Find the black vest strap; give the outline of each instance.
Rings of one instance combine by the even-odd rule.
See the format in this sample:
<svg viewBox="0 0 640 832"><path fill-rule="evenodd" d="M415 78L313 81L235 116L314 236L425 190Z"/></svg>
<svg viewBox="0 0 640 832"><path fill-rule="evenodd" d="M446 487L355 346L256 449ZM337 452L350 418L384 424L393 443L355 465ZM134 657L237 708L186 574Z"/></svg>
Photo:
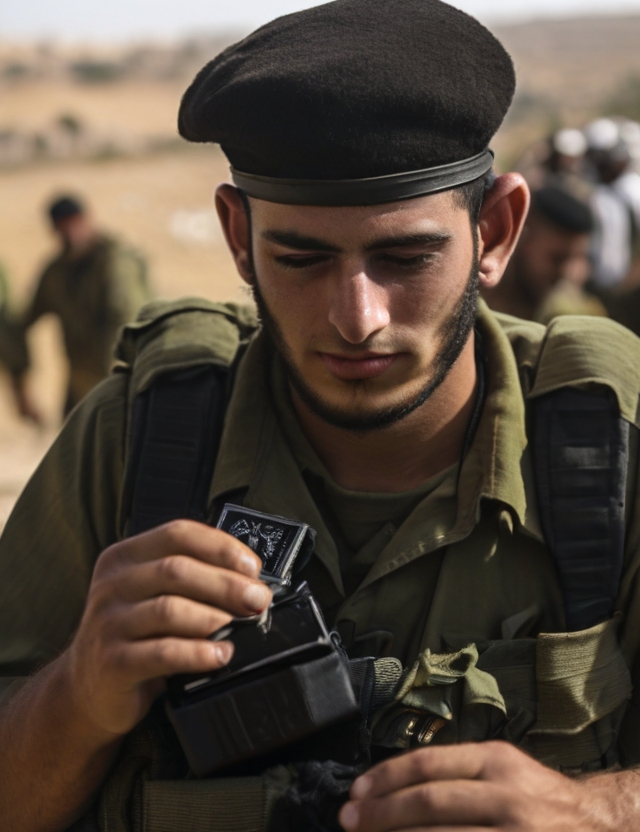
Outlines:
<svg viewBox="0 0 640 832"><path fill-rule="evenodd" d="M165 374L157 379L150 388L137 396L133 407L130 455L125 483L124 507L129 519L126 530L129 537L174 519L185 518L206 521L208 494L220 441L228 397L230 374L228 369L208 365L185 371Z"/></svg>
<svg viewBox="0 0 640 832"><path fill-rule="evenodd" d="M543 534L557 564L564 600L568 632L586 629L611 616L615 607L623 564L626 478L629 453L629 424L620 417L616 397L607 387L590 392L565 387L533 402L533 455L540 516Z"/></svg>

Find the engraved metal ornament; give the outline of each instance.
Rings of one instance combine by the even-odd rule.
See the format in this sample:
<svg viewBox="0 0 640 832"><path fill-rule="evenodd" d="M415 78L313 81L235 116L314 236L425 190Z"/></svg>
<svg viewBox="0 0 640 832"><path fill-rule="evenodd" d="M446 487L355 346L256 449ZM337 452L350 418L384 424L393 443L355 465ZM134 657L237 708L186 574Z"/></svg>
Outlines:
<svg viewBox="0 0 640 832"><path fill-rule="evenodd" d="M290 582L290 575L292 568L309 528L306 524L280 517L259 512L232 504L226 504L219 519L217 527L242 541L260 557L263 563L262 579L286 585Z"/></svg>

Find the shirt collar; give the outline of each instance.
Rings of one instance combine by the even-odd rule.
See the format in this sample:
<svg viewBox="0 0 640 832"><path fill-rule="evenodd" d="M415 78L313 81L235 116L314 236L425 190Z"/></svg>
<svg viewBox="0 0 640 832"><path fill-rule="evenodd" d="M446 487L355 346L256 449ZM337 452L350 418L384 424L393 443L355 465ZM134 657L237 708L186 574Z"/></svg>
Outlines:
<svg viewBox="0 0 640 832"><path fill-rule="evenodd" d="M477 324L482 334L487 358L487 395L474 439L463 463L458 488L455 538L460 539L468 534L479 520L483 500L497 501L509 509L512 516L529 534L542 540L532 495L533 481L525 427L525 408L516 359L509 340L493 313L480 300ZM276 465L281 469L278 477L286 491L286 467L294 460L284 461L290 454L274 457L279 442L285 441L271 401L269 388L270 378L271 347L267 334L261 331L252 340L240 364L226 416L222 439L210 492L210 499L219 499L229 492L248 489L261 505L250 504L263 512L280 503L276 495L264 493L265 468ZM294 509L295 495L288 494L289 509Z"/></svg>

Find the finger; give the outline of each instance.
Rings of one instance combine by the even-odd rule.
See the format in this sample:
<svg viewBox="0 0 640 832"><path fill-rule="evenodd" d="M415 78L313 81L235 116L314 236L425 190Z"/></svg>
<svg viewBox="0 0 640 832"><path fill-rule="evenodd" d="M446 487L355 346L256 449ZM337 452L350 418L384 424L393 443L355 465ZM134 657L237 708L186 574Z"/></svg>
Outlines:
<svg viewBox="0 0 640 832"><path fill-rule="evenodd" d="M380 763L355 780L350 792L352 798L359 799L381 796L415 784L436 780L470 780L488 777L491 770L502 763L504 756L513 752L525 756L506 743L494 742L486 742L424 748L408 752Z"/></svg>
<svg viewBox="0 0 640 832"><path fill-rule="evenodd" d="M502 789L496 785L477 781L452 781L425 783L395 792L384 797L346 803L340 815L340 822L348 832L385 832L413 827L441 825L459 825L494 826L504 814L504 795Z"/></svg>
<svg viewBox="0 0 640 832"><path fill-rule="evenodd" d="M233 615L245 616L262 612L271 601L272 593L264 583L230 570L207 564L186 555L170 555L158 560L129 566L102 582L98 581L95 587L96 603L110 605L114 598L132 602L141 601L160 595L179 595L192 600L211 605Z"/></svg>
<svg viewBox="0 0 640 832"><path fill-rule="evenodd" d="M203 673L218 670L229 662L233 654L233 645L229 642L214 643L204 640L167 637L126 643L114 648L107 658L113 669L127 687L132 687L153 679L184 673Z"/></svg>
<svg viewBox="0 0 640 832"><path fill-rule="evenodd" d="M120 638L130 640L157 638L165 636L172 636L184 638L206 638L231 620L233 616L214 607L174 595L162 595L138 603L121 605L115 617L111 630L113 635Z"/></svg>
<svg viewBox="0 0 640 832"><path fill-rule="evenodd" d="M225 532L191 520L175 520L114 545L103 554L101 568L108 568L119 565L123 562L143 562L162 558L174 554L183 554L202 561L236 571L251 577L257 577L263 567L260 558L245 544Z"/></svg>

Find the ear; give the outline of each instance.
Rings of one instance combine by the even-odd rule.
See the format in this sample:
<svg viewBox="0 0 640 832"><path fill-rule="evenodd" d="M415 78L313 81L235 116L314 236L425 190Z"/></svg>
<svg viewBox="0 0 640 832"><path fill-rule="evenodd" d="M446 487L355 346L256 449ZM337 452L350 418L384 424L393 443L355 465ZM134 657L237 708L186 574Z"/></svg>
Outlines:
<svg viewBox="0 0 640 832"><path fill-rule="evenodd" d="M232 255L238 271L243 280L250 285L253 283L253 272L251 256L250 224L246 212L244 203L237 188L227 183L223 183L217 187L215 195L215 205L225 238Z"/></svg>
<svg viewBox="0 0 640 832"><path fill-rule="evenodd" d="M514 250L524 224L529 209L530 195L528 187L523 177L516 173L508 173L497 178L492 188L486 193L480 215L479 226L479 257L480 265L479 274L481 286L492 289L499 282Z"/></svg>

